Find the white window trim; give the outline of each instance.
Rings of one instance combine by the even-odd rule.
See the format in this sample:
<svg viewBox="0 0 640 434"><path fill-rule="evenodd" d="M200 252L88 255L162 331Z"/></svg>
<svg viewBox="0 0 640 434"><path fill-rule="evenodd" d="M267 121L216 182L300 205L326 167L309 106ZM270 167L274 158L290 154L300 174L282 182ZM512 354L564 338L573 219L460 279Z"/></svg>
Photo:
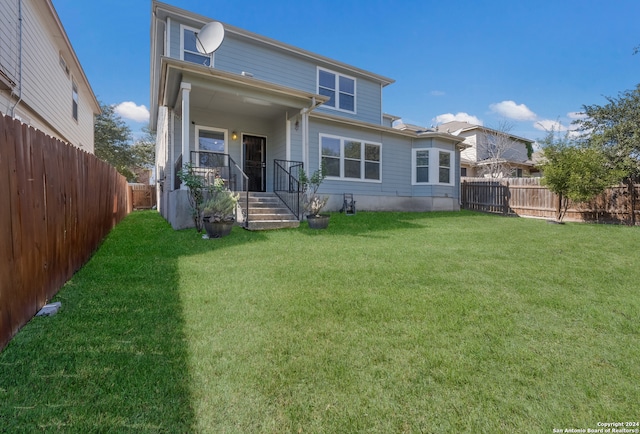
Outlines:
<svg viewBox="0 0 640 434"><path fill-rule="evenodd" d="M357 82L356 78L345 74L339 73L335 71L325 68L317 67L316 80L316 90L319 94L320 84L320 70L335 75L335 101L335 106L322 105L322 107L329 109L351 114L357 114ZM354 107L353 111L343 109L339 107L339 98L340 94L339 85L339 80L341 76L349 79L353 80L354 84L354 91L353 95L354 101Z"/></svg>
<svg viewBox="0 0 640 434"><path fill-rule="evenodd" d="M184 54L185 50L184 45L184 30L189 30L195 33L199 32L200 29L197 29L180 23L180 60L184 61ZM212 53L208 55L210 59L210 63L209 67L214 68L214 54ZM207 55L197 52L190 51L190 53L197 54L204 57L207 57ZM206 65L201 65L204 66Z"/></svg>
<svg viewBox="0 0 640 434"><path fill-rule="evenodd" d="M79 91L78 86L75 80L72 77L71 81L72 85L72 119L74 119L74 121L78 122L79 118L79 110L80 112L79 103Z"/></svg>
<svg viewBox="0 0 640 434"><path fill-rule="evenodd" d="M321 165L323 156L322 153L322 138L328 138L340 140L340 176L327 176L326 179L335 180L357 182L378 183L382 183L382 174L383 154L382 143L373 141L326 134L321 133L319 136L319 161ZM344 143L352 141L361 143L361 157L360 161L361 165L361 178L344 177L344 163L345 159L344 152ZM368 179L364 178L365 174L365 144L376 145L380 147L380 153L379 170L380 178L378 179Z"/></svg>
<svg viewBox="0 0 640 434"><path fill-rule="evenodd" d="M227 154L229 153L228 150L229 145L228 130L219 128L196 125L195 128L195 133L194 137L195 143L195 150L199 152L200 151L199 140L199 135L200 131L222 132L224 135L224 140L225 144L224 153Z"/></svg>
<svg viewBox="0 0 640 434"><path fill-rule="evenodd" d="M412 185L430 185L455 186L455 169L456 165L455 158L455 152L438 148L413 148L412 151L411 176ZM417 153L419 151L429 151L429 182L417 182L416 177ZM439 153L446 153L450 154L450 164L449 183L443 183L439 182Z"/></svg>

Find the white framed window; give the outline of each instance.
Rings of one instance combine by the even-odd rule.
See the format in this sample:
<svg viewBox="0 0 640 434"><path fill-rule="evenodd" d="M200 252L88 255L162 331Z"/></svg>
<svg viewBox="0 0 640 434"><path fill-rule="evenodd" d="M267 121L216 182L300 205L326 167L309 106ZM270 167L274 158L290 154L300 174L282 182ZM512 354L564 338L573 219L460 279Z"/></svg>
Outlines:
<svg viewBox="0 0 640 434"><path fill-rule="evenodd" d="M326 69L318 68L317 79L317 88L319 94L331 98L322 106L351 113L356 113L356 79L352 77L334 72Z"/></svg>
<svg viewBox="0 0 640 434"><path fill-rule="evenodd" d="M452 153L442 151L438 151L439 156L438 161L438 184L452 184Z"/></svg>
<svg viewBox="0 0 640 434"><path fill-rule="evenodd" d="M207 167L221 166L220 161L224 161L224 157L213 154L228 154L228 130L201 126L196 126L195 133L197 157L196 166Z"/></svg>
<svg viewBox="0 0 640 434"><path fill-rule="evenodd" d="M213 54L205 55L201 54L197 49L196 42L196 35L199 30L181 24L180 29L181 34L180 39L181 48L180 59L186 61L211 67L213 64Z"/></svg>
<svg viewBox="0 0 640 434"><path fill-rule="evenodd" d="M454 185L454 166L455 156L454 152L435 148L414 148L412 151L412 185Z"/></svg>
<svg viewBox="0 0 640 434"><path fill-rule="evenodd" d="M324 165L327 177L348 180L352 180L372 182L381 182L381 144L373 142L335 136L320 134L320 158Z"/></svg>
<svg viewBox="0 0 640 434"><path fill-rule="evenodd" d="M72 116L74 120L78 121L78 102L79 104L78 88L76 82L72 80Z"/></svg>
<svg viewBox="0 0 640 434"><path fill-rule="evenodd" d="M66 76L69 77L70 75L70 71L65 59L64 58L62 54L63 53L59 53L59 63Z"/></svg>
<svg viewBox="0 0 640 434"><path fill-rule="evenodd" d="M412 179L413 184L428 184L430 181L429 172L430 167L429 162L430 150L426 149L413 149L413 181Z"/></svg>

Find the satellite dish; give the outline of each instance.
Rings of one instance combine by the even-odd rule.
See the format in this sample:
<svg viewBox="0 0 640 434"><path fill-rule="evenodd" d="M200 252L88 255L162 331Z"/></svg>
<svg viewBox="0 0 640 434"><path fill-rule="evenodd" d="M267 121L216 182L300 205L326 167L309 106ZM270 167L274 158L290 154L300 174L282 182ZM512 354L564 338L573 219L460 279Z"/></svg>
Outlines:
<svg viewBox="0 0 640 434"><path fill-rule="evenodd" d="M223 41L225 32L222 23L214 21L204 25L200 31L196 35L196 46L199 53L207 55L212 53L218 49Z"/></svg>

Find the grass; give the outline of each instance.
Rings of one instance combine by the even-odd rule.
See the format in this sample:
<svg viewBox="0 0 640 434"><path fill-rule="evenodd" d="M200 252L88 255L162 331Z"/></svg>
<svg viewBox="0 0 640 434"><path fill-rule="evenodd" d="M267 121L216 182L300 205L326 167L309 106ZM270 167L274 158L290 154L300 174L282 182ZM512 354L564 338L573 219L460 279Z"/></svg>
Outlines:
<svg viewBox="0 0 640 434"><path fill-rule="evenodd" d="M110 235L93 258L56 296L63 306L57 316L31 320L0 355L0 431L135 432L551 432L555 428L597 428L597 422L637 420L640 397L640 336L637 252L640 236L637 228L579 224L551 225L539 220L507 218L471 213L359 213L355 216L333 215L328 231L314 231L307 228L269 232L248 232L236 227L228 238L203 241L194 230L173 231L155 212L142 212L130 215Z"/></svg>

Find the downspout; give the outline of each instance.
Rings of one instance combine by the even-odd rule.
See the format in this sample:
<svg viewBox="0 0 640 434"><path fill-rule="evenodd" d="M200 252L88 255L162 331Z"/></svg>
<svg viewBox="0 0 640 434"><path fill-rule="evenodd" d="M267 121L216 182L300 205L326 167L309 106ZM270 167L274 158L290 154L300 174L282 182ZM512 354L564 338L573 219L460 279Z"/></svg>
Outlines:
<svg viewBox="0 0 640 434"><path fill-rule="evenodd" d="M19 76L18 99L11 109L10 112L12 118L15 117L15 110L17 106L22 100L22 27L23 29L22 20L22 0L18 0L19 29L19 51L18 55L19 71Z"/></svg>

